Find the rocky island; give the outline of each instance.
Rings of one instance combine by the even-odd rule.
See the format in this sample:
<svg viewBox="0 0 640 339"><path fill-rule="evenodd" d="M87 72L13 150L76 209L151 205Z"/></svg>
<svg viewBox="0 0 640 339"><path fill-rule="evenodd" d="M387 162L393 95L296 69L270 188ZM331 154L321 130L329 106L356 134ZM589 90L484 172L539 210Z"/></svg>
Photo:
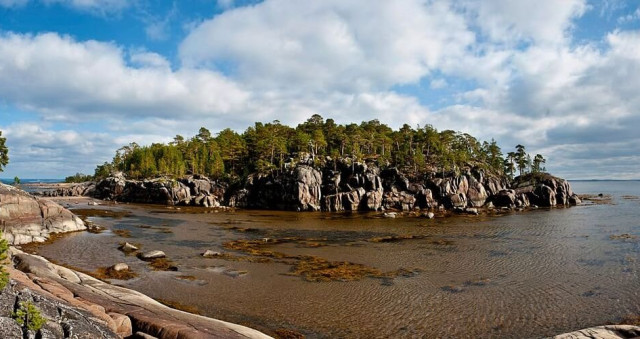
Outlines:
<svg viewBox="0 0 640 339"><path fill-rule="evenodd" d="M547 207L578 204L579 200L567 181L544 173L545 158L539 154L532 158L521 144L505 158L495 141L481 142L467 134L448 130L439 132L431 126L414 129L406 125L396 131L375 120L360 124L338 125L331 119L325 121L320 115L315 115L293 129L276 122L265 124L257 123L242 134L226 129L215 137L204 127L197 135L187 140L178 134L170 144L137 145L133 143L118 150L112 162L98 166L93 176L78 175L68 178L94 181L44 192L48 196L72 196L83 195L112 201L157 204L304 211L380 211L450 210L473 213L478 208L524 208L532 206ZM521 174L514 179L517 170Z"/></svg>

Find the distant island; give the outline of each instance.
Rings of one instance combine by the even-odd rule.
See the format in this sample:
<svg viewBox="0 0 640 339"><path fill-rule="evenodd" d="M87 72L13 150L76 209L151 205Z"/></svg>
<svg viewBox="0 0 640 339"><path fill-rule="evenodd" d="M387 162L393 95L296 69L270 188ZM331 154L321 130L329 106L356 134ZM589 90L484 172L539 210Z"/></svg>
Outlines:
<svg viewBox="0 0 640 339"><path fill-rule="evenodd" d="M103 199L131 202L214 207L224 206L246 208L309 211L374 211L453 210L475 214L478 207L521 208L532 206L548 206L576 204L579 200L566 181L544 173L546 160L542 155L529 156L524 145L518 145L505 156L495 140L481 141L468 134L449 130L439 131L430 125L414 128L406 124L395 130L377 120L341 125L316 114L294 128L275 121L268 123L256 123L241 134L227 128L214 135L203 126L191 139L177 134L171 143L142 146L132 143L117 150L113 160L97 166L94 175L77 174L66 178L69 183L93 182L51 191L48 195L89 195Z"/></svg>

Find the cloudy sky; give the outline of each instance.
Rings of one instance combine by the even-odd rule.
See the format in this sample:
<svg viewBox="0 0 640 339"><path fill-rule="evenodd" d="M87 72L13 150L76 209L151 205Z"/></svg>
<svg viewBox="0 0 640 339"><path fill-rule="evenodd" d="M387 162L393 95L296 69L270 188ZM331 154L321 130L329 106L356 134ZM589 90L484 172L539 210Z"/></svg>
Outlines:
<svg viewBox="0 0 640 339"><path fill-rule="evenodd" d="M215 132L229 126L241 132L255 121L279 120L294 126L316 113L343 123L377 119L396 128L404 123L463 131L487 141L494 137L506 152L519 143L548 158L547 170L570 179L603 178L640 179L640 1L604 0L393 0L265 0L193 0L189 1L119 0L0 0L0 127L10 149L11 162L0 177L58 178L78 172L91 173L97 164L111 159L116 149L132 141L144 144L169 141L176 133L191 137L202 125Z"/></svg>

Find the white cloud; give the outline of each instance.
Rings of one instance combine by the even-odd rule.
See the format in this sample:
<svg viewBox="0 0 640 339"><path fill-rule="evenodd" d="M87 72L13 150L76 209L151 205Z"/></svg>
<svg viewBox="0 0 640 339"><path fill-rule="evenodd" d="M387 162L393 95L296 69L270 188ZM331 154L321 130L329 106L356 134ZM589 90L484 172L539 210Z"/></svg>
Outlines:
<svg viewBox="0 0 640 339"><path fill-rule="evenodd" d="M499 0L461 0L462 6L469 11L470 20L479 26L484 34L492 41L503 42L531 41L535 43L560 43L564 41L572 24L572 19L581 16L588 9L586 0L549 0L527 1Z"/></svg>
<svg viewBox="0 0 640 339"><path fill-rule="evenodd" d="M82 120L84 116L102 117L106 114L115 117L175 116L179 112L188 112L193 116L230 113L232 109L241 105L250 95L216 72L184 68L174 72L168 68L158 67L166 64L165 59L153 54L134 54L131 59L142 67L135 68L128 66L124 59L122 50L112 44L93 41L77 42L70 38L51 33L33 36L14 34L0 35L0 97L19 107L40 112L47 118L71 115Z"/></svg>
<svg viewBox="0 0 640 339"><path fill-rule="evenodd" d="M254 6L233 9L204 22L194 29L180 46L180 55L184 64L190 66L202 66L229 63L242 81L257 87L296 87L306 91L336 89L347 91L359 91L387 89L390 85L416 82L432 70L438 68L447 58L464 55L466 47L474 42L474 34L468 30L462 16L454 12L447 2L427 2L416 0L388 1L350 1L334 0L301 2L281 0L270 0Z"/></svg>

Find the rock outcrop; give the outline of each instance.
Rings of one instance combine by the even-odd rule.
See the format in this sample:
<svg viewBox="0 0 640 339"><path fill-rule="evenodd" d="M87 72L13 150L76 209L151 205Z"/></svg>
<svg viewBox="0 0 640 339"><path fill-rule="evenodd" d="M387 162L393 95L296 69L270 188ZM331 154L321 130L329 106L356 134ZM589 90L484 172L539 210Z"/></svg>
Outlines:
<svg viewBox="0 0 640 339"><path fill-rule="evenodd" d="M142 203L157 203L169 205L190 205L208 207L219 207L224 201L224 194L226 190L226 185L212 181L203 176L191 176L178 180L166 178L161 178L146 180L129 180L124 177L121 172L97 183L93 191L89 191L90 195L96 198L123 202Z"/></svg>
<svg viewBox="0 0 640 339"><path fill-rule="evenodd" d="M77 231L86 229L83 221L58 204L49 200L35 197L14 187L2 184L0 184L0 231L2 229L4 238L11 244L15 245L33 242L42 242L46 240L54 233L59 233Z"/></svg>
<svg viewBox="0 0 640 339"><path fill-rule="evenodd" d="M573 192L569 182L563 179L555 177L546 173L534 173L518 177L514 181L512 185L512 189L499 191L492 199L493 204L498 207L527 207L531 206L550 207L561 205L563 206L580 204L580 200L577 195Z"/></svg>
<svg viewBox="0 0 640 339"><path fill-rule="evenodd" d="M95 182L84 182L86 183L70 184L62 184L58 185L55 189L47 190L43 190L37 194L46 197L63 197L86 196L93 196L95 189Z"/></svg>
<svg viewBox="0 0 640 339"><path fill-rule="evenodd" d="M124 288L108 284L84 274L51 263L39 256L27 254L11 247L14 268L8 268L14 285L6 289L0 295L0 337L4 333L17 334L20 329L7 315L13 309L16 300L32 301L42 312L48 321L39 334L42 338L120 338L136 333L136 337L169 338L271 338L265 334L247 327L184 312L167 307L140 293ZM13 338L6 335L2 338ZM17 338L22 338L22 332Z"/></svg>
<svg viewBox="0 0 640 339"><path fill-rule="evenodd" d="M164 178L148 180L128 180L120 173L101 181L94 185L86 183L78 187L66 189L69 194L86 194L101 199L140 203L157 203L171 205L188 205L210 207L225 206L243 208L307 211L369 211L430 209L443 208L451 210L492 206L500 208L524 208L532 206L551 207L559 205L575 205L581 202L567 181L544 173L529 174L517 178L511 183L507 177L487 173L479 168L467 168L459 174L450 173L443 176L439 173L426 176L410 177L396 168L380 169L376 164L354 163L347 159L330 160L326 158L325 165L314 168L313 161L290 164L283 170L265 174L257 173L248 176L244 183L231 186L225 183L213 181L203 176L191 176L177 180Z"/></svg>

